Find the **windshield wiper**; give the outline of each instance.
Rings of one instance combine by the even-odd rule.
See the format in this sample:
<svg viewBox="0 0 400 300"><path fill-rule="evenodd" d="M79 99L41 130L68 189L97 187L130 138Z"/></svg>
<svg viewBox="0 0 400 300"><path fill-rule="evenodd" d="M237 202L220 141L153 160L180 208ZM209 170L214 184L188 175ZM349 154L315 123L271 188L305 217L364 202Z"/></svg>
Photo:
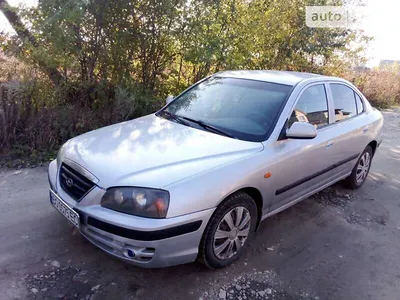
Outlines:
<svg viewBox="0 0 400 300"><path fill-rule="evenodd" d="M189 126L189 124L183 120L182 121L182 117L176 115L171 113L171 112L164 110L162 111L157 114L162 114L166 115L170 118L181 124L188 126Z"/></svg>
<svg viewBox="0 0 400 300"><path fill-rule="evenodd" d="M182 118L191 122L195 123L208 130L231 138L237 139L235 136L227 132L216 127L212 125L208 124L201 120L197 120L182 116L178 116L176 117Z"/></svg>
<svg viewBox="0 0 400 300"><path fill-rule="evenodd" d="M235 136L223 130L217 128L212 125L205 123L204 121L192 119L190 118L177 115L173 114L168 111L164 110L157 113L159 114L163 114L183 125L189 126L191 125L182 119L184 119L197 124L209 131L212 131L219 134L232 138L237 139Z"/></svg>

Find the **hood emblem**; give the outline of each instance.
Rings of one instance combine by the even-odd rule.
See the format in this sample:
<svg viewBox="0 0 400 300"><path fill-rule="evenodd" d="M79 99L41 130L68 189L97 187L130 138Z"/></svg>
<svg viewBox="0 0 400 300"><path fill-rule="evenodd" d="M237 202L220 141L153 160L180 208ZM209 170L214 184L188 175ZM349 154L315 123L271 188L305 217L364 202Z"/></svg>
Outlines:
<svg viewBox="0 0 400 300"><path fill-rule="evenodd" d="M66 180L66 184L68 187L72 187L74 185L74 181L70 178L67 178Z"/></svg>

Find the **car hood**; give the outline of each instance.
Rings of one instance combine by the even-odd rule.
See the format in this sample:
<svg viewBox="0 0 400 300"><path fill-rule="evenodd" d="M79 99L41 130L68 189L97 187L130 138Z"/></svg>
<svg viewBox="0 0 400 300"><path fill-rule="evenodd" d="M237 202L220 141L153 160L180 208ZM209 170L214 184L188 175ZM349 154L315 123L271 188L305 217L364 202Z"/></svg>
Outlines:
<svg viewBox="0 0 400 300"><path fill-rule="evenodd" d="M71 139L60 150L59 158L65 161L69 159L83 167L99 179L98 185L103 188L114 186L136 186L160 188L172 183L220 165L248 156L263 149L262 143L242 141L186 126L167 120L153 114L133 120L98 129Z"/></svg>

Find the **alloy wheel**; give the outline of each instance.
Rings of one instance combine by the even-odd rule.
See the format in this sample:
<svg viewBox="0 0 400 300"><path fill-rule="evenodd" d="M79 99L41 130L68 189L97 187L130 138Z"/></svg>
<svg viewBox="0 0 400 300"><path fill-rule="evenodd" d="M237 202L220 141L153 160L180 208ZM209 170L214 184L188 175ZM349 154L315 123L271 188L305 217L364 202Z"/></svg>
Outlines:
<svg viewBox="0 0 400 300"><path fill-rule="evenodd" d="M356 174L356 180L357 184L361 184L365 179L368 173L370 165L371 160L371 156L369 152L365 152L360 159L357 167Z"/></svg>
<svg viewBox="0 0 400 300"><path fill-rule="evenodd" d="M214 235L213 248L214 254L220 259L226 259L230 258L239 252L243 246L249 234L251 226L251 217L250 213L248 209L242 206L238 206L227 213L222 219L218 225L217 229Z"/></svg>

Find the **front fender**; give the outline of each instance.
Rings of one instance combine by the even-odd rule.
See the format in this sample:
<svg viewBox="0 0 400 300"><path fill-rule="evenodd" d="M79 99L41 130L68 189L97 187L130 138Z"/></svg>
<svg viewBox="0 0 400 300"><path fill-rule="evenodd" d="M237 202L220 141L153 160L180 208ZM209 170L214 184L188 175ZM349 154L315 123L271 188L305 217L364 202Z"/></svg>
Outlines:
<svg viewBox="0 0 400 300"><path fill-rule="evenodd" d="M197 175L164 187L170 194L170 203L167 217L174 217L194 212L217 207L224 199L233 193L244 188L252 187L260 191L263 201L262 206L264 210L269 208L273 197L272 189L273 191L272 181L264 177L265 171L269 163L267 154L263 151L250 156L212 169Z"/></svg>

